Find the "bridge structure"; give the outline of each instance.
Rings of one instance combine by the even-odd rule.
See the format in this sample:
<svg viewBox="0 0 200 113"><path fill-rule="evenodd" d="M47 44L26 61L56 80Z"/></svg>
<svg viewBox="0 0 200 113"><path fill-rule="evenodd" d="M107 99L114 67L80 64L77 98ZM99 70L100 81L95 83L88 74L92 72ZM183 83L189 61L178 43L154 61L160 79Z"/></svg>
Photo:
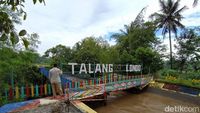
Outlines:
<svg viewBox="0 0 200 113"><path fill-rule="evenodd" d="M93 72L90 74L80 73L80 71L76 71L75 69L74 70L70 72L69 68L65 65L61 65L60 67L61 67L64 73L61 78L63 88L66 95L68 95L69 100L93 101L104 100L106 100L106 97L109 92L117 91L121 90L125 90L133 88L137 88L137 89L141 90L146 86L149 84L153 77L149 74L143 75L141 71L138 71L137 74L131 73L132 72L127 72L126 67L127 69L127 65L117 65L113 66L112 72L96 73L95 72L96 65L95 64L89 68L93 68ZM48 72L45 68L41 68L40 70L48 79ZM80 68L80 63L79 66Z"/></svg>
<svg viewBox="0 0 200 113"><path fill-rule="evenodd" d="M138 74L136 74L120 71L115 70L115 72L99 73L88 74L86 75L78 73L79 74L70 74L70 71L66 71L66 70L62 68L64 71L63 75L61 77L62 85L64 90L65 96L60 100L77 101L102 101L106 102L107 98L107 94L111 92L130 89L133 88L137 88L141 90L149 84L152 78L151 74L143 75L142 73ZM28 97L37 98L44 98L47 96L52 96L51 85L46 83L47 84L36 85L38 84L29 86L27 85L21 87L17 87L17 86L13 88L11 86L9 89L5 90L5 99L21 99L25 100L30 98ZM42 103L42 102L28 100L28 101L23 102L15 105L15 103L3 106L1 110L7 111L5 110L9 111L13 110L20 109L27 105L27 104L31 104L32 107ZM40 69L41 74L48 78L49 69L42 67ZM76 71L73 73L77 73ZM76 104L80 104L79 102Z"/></svg>

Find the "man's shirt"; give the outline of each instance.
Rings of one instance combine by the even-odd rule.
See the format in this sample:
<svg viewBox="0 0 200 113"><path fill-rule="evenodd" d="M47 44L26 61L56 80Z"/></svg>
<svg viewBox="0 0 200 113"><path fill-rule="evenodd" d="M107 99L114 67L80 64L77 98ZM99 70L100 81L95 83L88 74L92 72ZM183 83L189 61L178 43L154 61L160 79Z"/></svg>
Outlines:
<svg viewBox="0 0 200 113"><path fill-rule="evenodd" d="M55 67L54 66L51 70L50 68L49 74L49 78L51 83L54 83L61 82L60 76L62 73L62 72L59 68Z"/></svg>

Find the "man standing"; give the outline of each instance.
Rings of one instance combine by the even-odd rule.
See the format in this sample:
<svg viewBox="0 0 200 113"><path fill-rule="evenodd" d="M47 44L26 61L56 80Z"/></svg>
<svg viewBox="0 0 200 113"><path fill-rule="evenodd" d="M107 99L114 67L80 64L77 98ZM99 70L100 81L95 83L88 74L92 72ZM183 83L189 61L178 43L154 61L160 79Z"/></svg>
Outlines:
<svg viewBox="0 0 200 113"><path fill-rule="evenodd" d="M53 96L54 97L55 97L57 92L59 95L63 95L63 93L61 85L61 81L60 77L62 73L62 72L58 67L57 69L57 64L54 64L52 69L50 69L49 74L49 78L52 86Z"/></svg>

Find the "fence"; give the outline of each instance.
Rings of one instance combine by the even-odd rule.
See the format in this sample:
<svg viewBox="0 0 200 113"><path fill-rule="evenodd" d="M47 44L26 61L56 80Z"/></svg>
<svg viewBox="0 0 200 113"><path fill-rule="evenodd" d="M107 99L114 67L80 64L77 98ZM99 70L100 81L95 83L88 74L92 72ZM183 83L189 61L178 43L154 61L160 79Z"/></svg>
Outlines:
<svg viewBox="0 0 200 113"><path fill-rule="evenodd" d="M6 102L7 101L11 101L17 99L15 100L22 99L37 98L39 97L48 96L52 94L51 87L51 85L49 84L46 84L42 85L27 85L24 87L25 86L20 87L16 86L16 87L9 86L9 87L7 90L6 88L3 96Z"/></svg>
<svg viewBox="0 0 200 113"><path fill-rule="evenodd" d="M7 89L5 89L5 91L3 94L3 98L5 99L6 103L13 100L24 99L29 99L43 97L52 95L52 91L51 86L50 84L43 84L39 85L26 85L21 87L15 86L16 87L9 86L9 88ZM146 75L128 76L130 75L124 76L114 76L113 74L109 74L95 79L83 80L68 80L64 82L62 80L62 84L64 89L79 90L87 88L87 86L95 86L103 84L114 84L118 82L124 82L140 78L144 78L145 76Z"/></svg>

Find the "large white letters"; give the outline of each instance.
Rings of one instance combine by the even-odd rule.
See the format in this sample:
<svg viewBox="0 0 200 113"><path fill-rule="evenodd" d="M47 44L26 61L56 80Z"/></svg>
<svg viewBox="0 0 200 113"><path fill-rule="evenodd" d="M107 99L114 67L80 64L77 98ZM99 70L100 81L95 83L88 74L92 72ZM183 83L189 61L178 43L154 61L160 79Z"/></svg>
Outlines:
<svg viewBox="0 0 200 113"><path fill-rule="evenodd" d="M92 64L89 63L87 67L86 64L82 63L81 63L80 67L79 74L83 73L87 74L88 73L90 74L99 72L100 73L108 73L106 72L112 73L113 71L113 64L98 64L94 65L94 68L92 68ZM123 66L127 67L126 68L126 72L131 72L135 71L136 72L141 71L141 65L135 65L129 64L131 65L127 64ZM75 74L75 66L79 64L75 63L68 63L68 65L71 65L72 74ZM124 71L122 70L117 70L120 71Z"/></svg>
<svg viewBox="0 0 200 113"><path fill-rule="evenodd" d="M74 74L74 66L78 64L76 63L68 63L68 65L72 65L72 74Z"/></svg>
<svg viewBox="0 0 200 113"><path fill-rule="evenodd" d="M103 74L104 72L108 72L108 64L102 64L102 70Z"/></svg>
<svg viewBox="0 0 200 113"><path fill-rule="evenodd" d="M113 72L113 64L109 64L109 71L110 73Z"/></svg>
<svg viewBox="0 0 200 113"><path fill-rule="evenodd" d="M82 74L80 73L85 72L86 75L87 73L86 67L84 63L82 63L80 69L79 74Z"/></svg>
<svg viewBox="0 0 200 113"><path fill-rule="evenodd" d="M95 73L91 70L91 64L89 62L89 74Z"/></svg>
<svg viewBox="0 0 200 113"><path fill-rule="evenodd" d="M100 72L101 74L101 68L100 64L96 64L96 66L95 73Z"/></svg>

